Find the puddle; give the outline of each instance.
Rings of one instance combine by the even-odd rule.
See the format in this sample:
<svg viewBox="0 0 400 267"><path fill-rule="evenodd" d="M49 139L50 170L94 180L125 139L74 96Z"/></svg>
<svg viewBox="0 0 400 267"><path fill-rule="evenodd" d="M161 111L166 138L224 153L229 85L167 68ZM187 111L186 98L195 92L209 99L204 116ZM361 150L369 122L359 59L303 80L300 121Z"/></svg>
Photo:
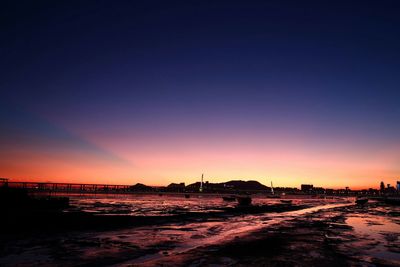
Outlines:
<svg viewBox="0 0 400 267"><path fill-rule="evenodd" d="M346 223L353 228L356 236L360 240L355 240L352 244L356 250L361 250L364 255L369 255L364 257L367 261L370 258L386 261L400 265L400 225L392 221L390 217L376 216L378 215L363 214L365 215L353 216L347 218ZM394 252L393 249L398 249L398 252Z"/></svg>

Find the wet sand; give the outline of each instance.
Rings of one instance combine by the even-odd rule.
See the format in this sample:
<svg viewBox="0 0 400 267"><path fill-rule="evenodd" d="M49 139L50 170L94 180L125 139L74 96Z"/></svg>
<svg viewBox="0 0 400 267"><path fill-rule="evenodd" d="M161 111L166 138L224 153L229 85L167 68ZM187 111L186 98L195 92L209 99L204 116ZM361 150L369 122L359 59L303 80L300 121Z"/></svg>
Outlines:
<svg viewBox="0 0 400 267"><path fill-rule="evenodd" d="M165 266L386 266L400 266L400 207L392 207L377 203L370 203L362 207L349 203L326 203L322 201L313 205L293 205L297 208L274 210L259 212L232 211L227 209L217 212L182 214L174 216L156 216L141 224L133 225L124 223L117 225L110 223L95 230L89 230L85 228L48 232L36 232L16 239L14 234L3 235L0 247L0 266ZM110 222L119 216L109 216Z"/></svg>
<svg viewBox="0 0 400 267"><path fill-rule="evenodd" d="M321 210L271 225L244 235L235 236L234 240L220 244L200 247L184 253L179 253L171 256L139 263L144 266L238 266L400 266L400 218L398 213L393 211L393 207L383 206L377 202L362 207L351 205L325 210Z"/></svg>

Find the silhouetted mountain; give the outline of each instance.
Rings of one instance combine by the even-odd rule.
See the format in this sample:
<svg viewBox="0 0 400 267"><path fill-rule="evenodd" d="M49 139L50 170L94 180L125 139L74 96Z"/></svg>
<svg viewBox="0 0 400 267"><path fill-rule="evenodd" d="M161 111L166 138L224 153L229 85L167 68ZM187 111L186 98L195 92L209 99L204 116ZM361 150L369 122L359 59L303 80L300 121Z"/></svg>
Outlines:
<svg viewBox="0 0 400 267"><path fill-rule="evenodd" d="M185 191L185 183L178 183L180 184L174 183L172 183L168 185L166 189L168 191L174 191L181 192Z"/></svg>
<svg viewBox="0 0 400 267"><path fill-rule="evenodd" d="M203 189L207 192L215 192L238 191L266 191L270 189L270 188L262 184L257 181L251 181L233 180L228 182L218 183L210 183L207 181L203 183ZM185 186L185 183L170 183L167 187L159 188L161 187L155 188L138 183L130 187L130 191L145 192L155 191L178 192L198 192L201 184L199 181L195 183Z"/></svg>
<svg viewBox="0 0 400 267"><path fill-rule="evenodd" d="M233 180L225 183L222 183L227 187L231 187L232 189L243 190L266 190L270 188L262 184L257 181L247 181L237 180Z"/></svg>
<svg viewBox="0 0 400 267"><path fill-rule="evenodd" d="M168 185L167 188L185 188L185 183L178 183L180 184L176 183L172 183Z"/></svg>
<svg viewBox="0 0 400 267"><path fill-rule="evenodd" d="M138 183L130 187L130 190L133 191L154 191L154 188L140 183Z"/></svg>
<svg viewBox="0 0 400 267"><path fill-rule="evenodd" d="M231 190L246 191L250 191L269 190L269 187L263 185L257 181L249 181L235 180L234 180L222 183L213 183L205 182L203 185L204 189L213 191L218 190L224 190L222 191ZM186 188L190 190L198 190L200 187L200 182L196 182L187 186Z"/></svg>

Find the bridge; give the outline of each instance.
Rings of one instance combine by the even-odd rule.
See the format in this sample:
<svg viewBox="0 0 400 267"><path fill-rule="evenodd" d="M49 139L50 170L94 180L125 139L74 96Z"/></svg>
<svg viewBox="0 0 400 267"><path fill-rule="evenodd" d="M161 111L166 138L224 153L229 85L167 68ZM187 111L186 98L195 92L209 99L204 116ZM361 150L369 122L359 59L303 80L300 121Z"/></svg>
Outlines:
<svg viewBox="0 0 400 267"><path fill-rule="evenodd" d="M21 188L29 191L30 192L49 192L70 193L130 193L130 185L123 185L101 184L91 184L69 183L64 183L42 182L11 182L6 178L0 178L0 186L3 185L14 188Z"/></svg>

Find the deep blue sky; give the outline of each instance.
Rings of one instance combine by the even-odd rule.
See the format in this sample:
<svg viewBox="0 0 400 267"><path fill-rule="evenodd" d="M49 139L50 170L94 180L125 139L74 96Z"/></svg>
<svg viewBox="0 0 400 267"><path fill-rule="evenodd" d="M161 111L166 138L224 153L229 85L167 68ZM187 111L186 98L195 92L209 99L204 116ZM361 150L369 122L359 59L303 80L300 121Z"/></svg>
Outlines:
<svg viewBox="0 0 400 267"><path fill-rule="evenodd" d="M155 142L162 145L175 135L184 138L197 138L198 132L203 132L206 140L217 142L226 135L235 134L239 143L249 137L264 138L283 134L293 139L299 136L308 144L334 147L337 142L372 146L370 153L381 147L392 147L400 144L400 3L396 1L94 1L12 1L3 5L1 13L1 104L4 133L3 142L14 143L10 138L14 132L31 133L48 137L54 133L42 125L49 123L55 132L66 131L67 140L76 139L75 145L85 141L99 146L98 151L111 150L115 132L131 136L131 142ZM54 134L54 139L60 139L60 134Z"/></svg>

